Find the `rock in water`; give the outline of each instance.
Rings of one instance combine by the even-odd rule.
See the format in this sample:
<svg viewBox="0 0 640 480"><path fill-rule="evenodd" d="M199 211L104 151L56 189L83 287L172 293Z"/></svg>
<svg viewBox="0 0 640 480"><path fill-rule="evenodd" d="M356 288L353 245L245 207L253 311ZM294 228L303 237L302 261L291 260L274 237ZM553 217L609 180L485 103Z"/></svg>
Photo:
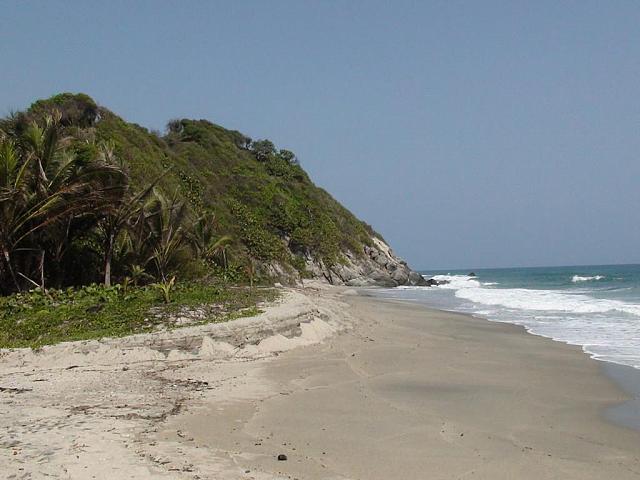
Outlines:
<svg viewBox="0 0 640 480"><path fill-rule="evenodd" d="M426 280L426 286L436 286L449 284L451 282L448 280L437 280L433 278L429 278L431 279Z"/></svg>

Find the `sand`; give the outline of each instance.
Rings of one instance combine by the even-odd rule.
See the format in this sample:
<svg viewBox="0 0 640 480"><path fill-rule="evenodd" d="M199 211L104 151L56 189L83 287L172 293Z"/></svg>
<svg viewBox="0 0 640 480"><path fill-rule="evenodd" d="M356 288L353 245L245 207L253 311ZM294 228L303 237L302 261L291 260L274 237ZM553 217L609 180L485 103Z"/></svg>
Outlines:
<svg viewBox="0 0 640 480"><path fill-rule="evenodd" d="M602 371L600 363L590 359L578 349L528 334L518 327L358 295L355 290L307 288L303 291L288 290L283 300L260 316L223 325L188 328L172 332L96 342L77 342L49 347L38 353L22 350L3 353L0 362L0 469L7 478L28 478L325 479L617 479L640 478L640 432L607 421L602 412L628 398Z"/></svg>

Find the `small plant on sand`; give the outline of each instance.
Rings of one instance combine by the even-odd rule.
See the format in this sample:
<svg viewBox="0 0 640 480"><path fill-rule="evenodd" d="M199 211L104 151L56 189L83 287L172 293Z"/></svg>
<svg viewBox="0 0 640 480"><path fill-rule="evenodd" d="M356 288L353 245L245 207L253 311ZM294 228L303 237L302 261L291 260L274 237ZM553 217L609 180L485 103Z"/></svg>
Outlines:
<svg viewBox="0 0 640 480"><path fill-rule="evenodd" d="M167 304L171 302L171 292L175 284L176 277L174 275L171 279L156 283L151 284L151 286L157 289L162 293L164 302Z"/></svg>

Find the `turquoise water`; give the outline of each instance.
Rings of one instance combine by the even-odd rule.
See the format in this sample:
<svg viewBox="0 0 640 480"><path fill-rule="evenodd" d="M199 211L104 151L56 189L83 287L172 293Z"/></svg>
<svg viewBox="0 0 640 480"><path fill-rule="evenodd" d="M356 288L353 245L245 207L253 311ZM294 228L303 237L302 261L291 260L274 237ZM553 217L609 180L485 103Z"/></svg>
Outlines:
<svg viewBox="0 0 640 480"><path fill-rule="evenodd" d="M532 333L582 347L588 354L597 359L640 368L640 265L608 265L602 266L547 267L474 270L475 276L468 276L469 271L423 271L424 277L450 281L445 285L434 287L400 287L383 291L385 296L419 302L437 308L474 314L491 320L522 325Z"/></svg>

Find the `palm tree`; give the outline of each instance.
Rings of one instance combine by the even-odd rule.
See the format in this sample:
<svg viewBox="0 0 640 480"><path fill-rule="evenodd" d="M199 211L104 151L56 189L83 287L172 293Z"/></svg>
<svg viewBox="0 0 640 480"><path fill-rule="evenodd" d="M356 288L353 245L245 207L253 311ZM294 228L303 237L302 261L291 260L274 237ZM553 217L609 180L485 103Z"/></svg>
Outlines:
<svg viewBox="0 0 640 480"><path fill-rule="evenodd" d="M30 202L28 188L28 162L21 162L14 141L3 135L0 138L0 246L6 270L10 275L15 288L19 290L20 286L13 265L13 253L22 236L25 224L32 219L27 207Z"/></svg>
<svg viewBox="0 0 640 480"><path fill-rule="evenodd" d="M148 204L147 224L150 233L149 237L153 252L150 258L156 266L161 281L167 281L168 275L174 266L175 261L184 246L185 237L184 224L187 212L187 205L178 199L176 195L169 197L154 189L153 199Z"/></svg>
<svg viewBox="0 0 640 480"><path fill-rule="evenodd" d="M155 186L162 177L161 175L145 189L137 193L132 190L128 176L124 174L124 178L117 179L118 191L112 202L105 210L99 223L99 228L103 238L103 252L104 286L111 286L111 268L116 240L119 234L139 218L146 201L152 193ZM101 154L105 164L113 164L117 163L112 145L104 144L102 148ZM119 166L124 172L124 165Z"/></svg>
<svg viewBox="0 0 640 480"><path fill-rule="evenodd" d="M32 162L30 158L22 158L13 140L5 137L0 140L0 247L5 266L10 275L15 288L20 291L20 285L17 279L17 275L26 276L15 270L14 265L16 252L27 249L28 240L65 216L73 212L75 205L64 198L64 189L43 197L35 193L32 188L32 175L29 168Z"/></svg>
<svg viewBox="0 0 640 480"><path fill-rule="evenodd" d="M62 261L67 249L73 240L93 227L97 218L101 217L104 211L111 209L115 202L122 197L127 177L122 168L110 161L108 146L83 142L70 149L70 139L62 137L59 112L47 117L42 127L34 122L29 125L21 138L24 153L33 165L32 188L37 198L45 199L60 195L64 202L64 213L44 231L40 233L41 238L39 242L42 248L42 259L47 249L59 274L57 284L61 284L64 275ZM89 153L85 155L78 155L78 149ZM41 270L41 277L45 276Z"/></svg>
<svg viewBox="0 0 640 480"><path fill-rule="evenodd" d="M188 238L197 257L211 263L217 254L222 256L223 269L227 269L226 247L232 242L232 237L226 235L218 236L216 231L215 216L212 212L206 212L195 220L192 224L188 232Z"/></svg>
<svg viewBox="0 0 640 480"><path fill-rule="evenodd" d="M68 148L68 141L60 136L59 115L46 117L43 128L34 122L28 125L19 136L16 128L0 134L0 245L5 266L16 289L21 290L17 276L24 277L32 283L36 283L28 277L29 271L23 273L15 270L15 253L22 252L23 266L28 270L34 256L24 253L36 251L40 252L39 269L42 289L44 286L44 259L46 251L52 256L61 278L61 260L72 239L93 226L93 219L110 203L118 191L123 172L115 166L106 164L97 158L81 158L74 149ZM89 151L93 151L92 145L87 145Z"/></svg>

